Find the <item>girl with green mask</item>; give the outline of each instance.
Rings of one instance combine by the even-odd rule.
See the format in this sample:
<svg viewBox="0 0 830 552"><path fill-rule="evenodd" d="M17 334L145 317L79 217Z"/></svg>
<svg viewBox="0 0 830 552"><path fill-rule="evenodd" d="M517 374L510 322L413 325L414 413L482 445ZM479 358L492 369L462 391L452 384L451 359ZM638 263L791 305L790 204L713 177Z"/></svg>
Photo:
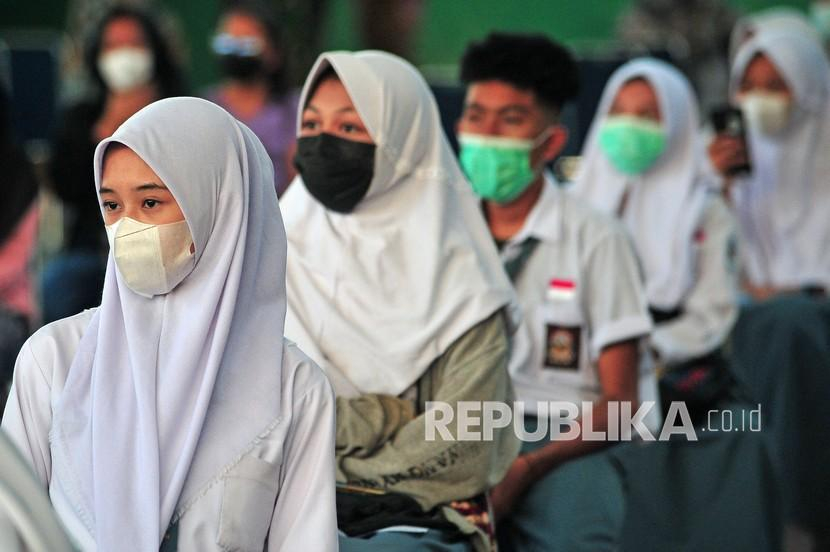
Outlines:
<svg viewBox="0 0 830 552"><path fill-rule="evenodd" d="M669 370L686 363L709 363L711 378L717 378L724 369L703 358L714 354L728 335L737 317L737 272L734 265L734 222L726 205L703 170L705 159L699 143L699 120L696 98L687 80L677 69L659 60L643 58L625 64L613 74L606 87L583 150L581 166L573 191L604 212L618 216L629 232L641 261L646 283L646 293L656 326L650 338L650 345L659 363ZM685 400L675 396L665 377L660 389L664 399Z"/></svg>

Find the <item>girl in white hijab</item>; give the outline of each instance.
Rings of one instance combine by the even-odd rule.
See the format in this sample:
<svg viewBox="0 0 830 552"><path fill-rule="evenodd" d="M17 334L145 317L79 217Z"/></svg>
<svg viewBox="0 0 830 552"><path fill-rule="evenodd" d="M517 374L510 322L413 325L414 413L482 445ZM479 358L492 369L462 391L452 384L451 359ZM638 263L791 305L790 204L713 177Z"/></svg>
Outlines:
<svg viewBox="0 0 830 552"><path fill-rule="evenodd" d="M693 362L712 353L720 347L734 324L737 314L737 277L733 258L735 254L734 224L724 202L711 189L703 175L703 156L698 141L698 118L697 103L689 83L677 69L662 61L644 58L629 62L615 72L606 86L595 119L588 136L574 190L599 209L620 217L631 235L644 270L647 297L656 325L650 339L651 346L664 366Z"/></svg>
<svg viewBox="0 0 830 552"><path fill-rule="evenodd" d="M734 101L743 109L748 125L748 144L752 171L749 175L726 180L727 194L738 216L743 255L744 288L753 299L762 300L781 293L807 289L812 294L825 295L830 287L830 222L825 207L830 200L830 94L830 65L817 42L803 35L780 31L761 31L740 48L732 65L731 92ZM719 171L727 171L730 145L725 138L717 138L710 148L711 163Z"/></svg>
<svg viewBox="0 0 830 552"><path fill-rule="evenodd" d="M22 349L2 424L34 468L73 540L81 550L180 550L336 550L333 466L333 397L323 373L292 344L282 338L286 304L284 280L286 241L273 184L273 167L263 147L251 131L214 104L191 97L158 101L137 113L98 146L94 160L95 180L112 248L100 307L43 327Z"/></svg>
<svg viewBox="0 0 830 552"><path fill-rule="evenodd" d="M517 323L513 294L470 189L443 134L435 101L422 77L407 62L383 52L323 53L308 76L302 95L297 163L300 174L283 199L289 247L287 336L293 339L325 369L337 392L337 438L338 480L413 497L426 516L431 511L476 538L449 545L446 530L422 536L386 532L369 539L341 539L341 550L420 549L428 540L435 550L468 550L472 541L479 550L489 549L488 537L457 513L477 509L469 505L448 508L455 501L477 497L500 480L519 450L512 431L498 430L489 441L449 442L442 437L425 441L426 401L444 401L455 411L458 401L508 401L512 396L507 372L508 332ZM487 528L486 510L480 510L480 527ZM455 423L446 428L455 436Z"/></svg>

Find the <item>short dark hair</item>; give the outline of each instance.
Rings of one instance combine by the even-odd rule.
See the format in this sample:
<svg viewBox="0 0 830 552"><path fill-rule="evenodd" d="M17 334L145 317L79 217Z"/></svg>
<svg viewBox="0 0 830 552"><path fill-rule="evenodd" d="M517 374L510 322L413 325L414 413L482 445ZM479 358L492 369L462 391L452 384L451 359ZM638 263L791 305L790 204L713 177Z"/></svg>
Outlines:
<svg viewBox="0 0 830 552"><path fill-rule="evenodd" d="M560 111L566 102L576 97L579 90L578 68L571 53L563 46L542 35L492 33L483 40L470 44L464 54L461 63L460 79L465 85L486 80L496 80L503 81L519 89L532 91L543 106Z"/></svg>
<svg viewBox="0 0 830 552"><path fill-rule="evenodd" d="M166 40L163 36L158 21L148 12L140 8L122 5L117 5L106 12L94 30L87 43L85 55L85 63L94 83L100 92L107 92L107 87L99 71L97 61L101 51L104 32L108 24L117 19L126 18L133 19L141 27L149 48L154 56L154 81L157 85L160 96L165 97L178 96L184 94L184 87L181 69Z"/></svg>

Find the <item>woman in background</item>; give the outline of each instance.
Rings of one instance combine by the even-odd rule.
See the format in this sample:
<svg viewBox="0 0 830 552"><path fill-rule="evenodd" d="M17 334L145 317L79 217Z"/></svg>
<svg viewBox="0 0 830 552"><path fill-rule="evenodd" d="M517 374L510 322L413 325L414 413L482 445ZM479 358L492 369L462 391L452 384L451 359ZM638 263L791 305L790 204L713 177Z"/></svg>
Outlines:
<svg viewBox="0 0 830 552"><path fill-rule="evenodd" d="M38 188L33 170L25 154L16 144L12 135L10 102L4 86L0 85L0 168L3 174L2 194L4 199L0 203L0 404L4 403L8 386L11 381L15 359L19 350L29 333L35 313L30 264L36 245L38 214L36 203Z"/></svg>
<svg viewBox="0 0 830 552"><path fill-rule="evenodd" d="M275 181L278 195L283 192L295 174L291 160L294 155L297 94L288 87L285 52L282 47L280 28L272 9L266 3L256 0L231 0L224 3L212 47L224 77L223 83L206 93L206 98L220 105L251 128L263 143L275 167Z"/></svg>
<svg viewBox="0 0 830 552"><path fill-rule="evenodd" d="M773 432L778 465L783 477L783 502L789 519L816 538L818 550L830 542L826 521L830 516L830 482L824 470L830 459L830 369L830 300L830 220L826 207L830 202L830 66L817 40L803 34L761 29L740 47L733 63L731 87L733 102L742 108L747 124L748 151L739 140L719 135L708 148L712 165L722 174L726 196L738 217L742 256L742 275L746 301L734 333L734 352L739 375L764 408L766 428ZM729 168L750 160L751 174L729 177Z"/></svg>
<svg viewBox="0 0 830 552"><path fill-rule="evenodd" d="M659 60L644 58L629 62L616 71L607 84L583 152L582 165L573 190L602 211L618 216L627 228L643 265L648 302L656 326L650 337L651 348L663 372L660 389L665 408L672 400L684 400L699 419L727 393L730 375L719 353L737 318L737 258L734 221L723 200L704 175L704 157L698 143L699 127L697 104L690 84L677 69Z"/></svg>
<svg viewBox="0 0 830 552"><path fill-rule="evenodd" d="M137 8L118 5L107 12L89 40L85 54L85 63L92 82L91 96L68 108L62 116L52 147L50 177L52 189L63 202L66 221L63 251L45 267L42 282L43 321L47 323L99 305L106 261L106 236L98 223L98 205L92 185L93 175L90 163L96 144L113 133L122 123L143 107L159 99L183 94L182 74L159 29L158 22L147 13Z"/></svg>

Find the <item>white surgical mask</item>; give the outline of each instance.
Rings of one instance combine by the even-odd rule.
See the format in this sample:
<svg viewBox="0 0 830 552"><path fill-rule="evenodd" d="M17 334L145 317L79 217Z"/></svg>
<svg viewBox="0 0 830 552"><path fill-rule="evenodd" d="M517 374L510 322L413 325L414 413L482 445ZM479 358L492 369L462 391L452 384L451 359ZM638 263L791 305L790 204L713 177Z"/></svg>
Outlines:
<svg viewBox="0 0 830 552"><path fill-rule="evenodd" d="M151 52L147 48L124 47L112 50L102 54L98 60L98 69L104 81L109 89L116 92L126 91L148 83L152 79L154 68L154 60Z"/></svg>
<svg viewBox="0 0 830 552"><path fill-rule="evenodd" d="M742 94L738 97L738 102L750 126L767 135L774 136L783 131L790 121L791 111L791 101L785 94L757 91L753 91Z"/></svg>
<svg viewBox="0 0 830 552"><path fill-rule="evenodd" d="M106 226L109 243L118 270L125 284L136 293L146 297L168 294L194 269L195 256L191 251L193 240L185 220L173 223L158 225L146 224L124 216L113 224Z"/></svg>

